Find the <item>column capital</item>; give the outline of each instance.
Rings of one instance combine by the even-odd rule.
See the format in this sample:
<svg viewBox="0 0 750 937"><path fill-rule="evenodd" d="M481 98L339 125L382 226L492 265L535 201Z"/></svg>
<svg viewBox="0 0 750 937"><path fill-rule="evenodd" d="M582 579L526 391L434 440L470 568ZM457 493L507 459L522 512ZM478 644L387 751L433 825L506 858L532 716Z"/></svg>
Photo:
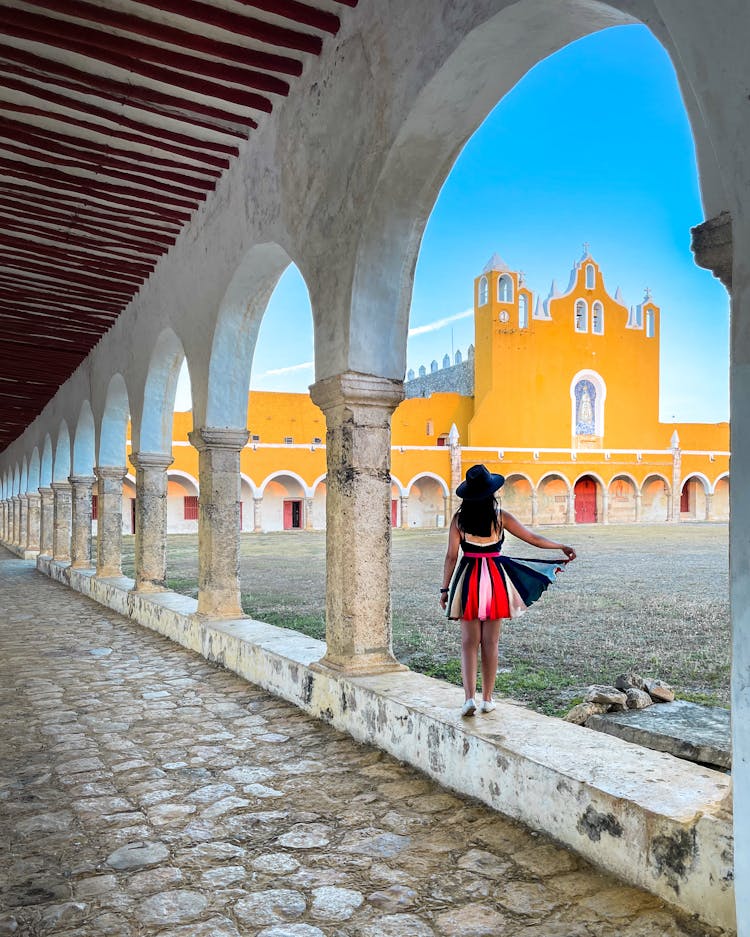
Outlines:
<svg viewBox="0 0 750 937"><path fill-rule="evenodd" d="M127 468L124 466L96 466L94 469L94 473L97 479L108 479L123 480L127 473Z"/></svg>
<svg viewBox="0 0 750 937"><path fill-rule="evenodd" d="M733 246L732 225L731 214L727 211L723 211L719 215L707 220L691 229L692 240L691 247L697 265L710 270L722 283L731 292L732 284Z"/></svg>
<svg viewBox="0 0 750 937"><path fill-rule="evenodd" d="M58 481L53 481L50 486L53 492L63 491L70 491L72 487L69 480L62 480Z"/></svg>
<svg viewBox="0 0 750 937"><path fill-rule="evenodd" d="M310 394L313 401L324 412L340 407L350 405L394 410L404 398L403 381L390 379L356 372L345 372L317 382L310 386Z"/></svg>
<svg viewBox="0 0 750 937"><path fill-rule="evenodd" d="M173 457L171 453L168 454L159 452L132 452L129 457L132 464L137 468L159 468L165 470L173 463Z"/></svg>
<svg viewBox="0 0 750 937"><path fill-rule="evenodd" d="M27 492L26 497L29 501L34 500L41 500L41 496L40 493L36 492Z"/></svg>
<svg viewBox="0 0 750 937"><path fill-rule="evenodd" d="M68 479L72 487L92 487L96 481L96 477L93 475L71 475Z"/></svg>
<svg viewBox="0 0 750 937"><path fill-rule="evenodd" d="M53 494L53 490L51 486L40 486L38 489L40 496L48 496Z"/></svg>
<svg viewBox="0 0 750 937"><path fill-rule="evenodd" d="M199 452L208 449L218 449L241 450L249 440L249 431L245 428L203 427L191 431L188 435L189 441Z"/></svg>

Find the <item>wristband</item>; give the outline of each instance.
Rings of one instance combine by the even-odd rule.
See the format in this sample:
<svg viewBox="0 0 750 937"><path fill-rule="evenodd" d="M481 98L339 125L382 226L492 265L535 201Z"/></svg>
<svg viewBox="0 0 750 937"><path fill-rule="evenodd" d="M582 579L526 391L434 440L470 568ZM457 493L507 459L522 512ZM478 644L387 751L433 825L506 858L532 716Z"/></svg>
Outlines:
<svg viewBox="0 0 750 937"><path fill-rule="evenodd" d="M442 588L439 590L441 594L442 593L448 593L449 591L449 587L445 587L447 588Z"/></svg>

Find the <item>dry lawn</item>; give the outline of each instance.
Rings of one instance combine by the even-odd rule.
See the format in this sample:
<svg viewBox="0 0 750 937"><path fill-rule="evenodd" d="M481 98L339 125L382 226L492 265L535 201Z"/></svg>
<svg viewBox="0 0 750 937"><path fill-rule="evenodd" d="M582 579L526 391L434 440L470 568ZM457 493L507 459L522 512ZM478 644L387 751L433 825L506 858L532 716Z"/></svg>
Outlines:
<svg viewBox="0 0 750 937"><path fill-rule="evenodd" d="M682 697L727 705L729 697L730 634L727 567L728 549L726 524L682 524L674 526L594 526L544 529L545 535L574 544L579 554L550 591L520 619L506 623L501 643L501 672L497 689L546 712L561 712L593 682L611 682L619 672L631 669L668 680ZM251 616L320 637L324 636L325 572L323 533L290 532L243 536L241 558L243 605ZM445 531L395 531L393 541L393 608L395 653L414 668L458 682L459 625L445 620L437 604L446 538ZM169 584L179 592L197 594L197 537L169 536ZM510 555L535 555L527 545L514 541L505 545ZM132 538L126 538L126 572L132 572Z"/></svg>

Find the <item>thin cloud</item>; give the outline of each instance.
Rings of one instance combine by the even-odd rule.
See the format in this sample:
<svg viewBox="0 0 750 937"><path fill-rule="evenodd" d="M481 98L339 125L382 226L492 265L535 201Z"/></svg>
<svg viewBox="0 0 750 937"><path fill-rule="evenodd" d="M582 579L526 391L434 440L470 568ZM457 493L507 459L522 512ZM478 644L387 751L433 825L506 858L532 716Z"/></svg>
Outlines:
<svg viewBox="0 0 750 937"><path fill-rule="evenodd" d="M408 334L409 338L439 330L448 325L456 321L467 318L473 315L474 309L468 309L460 313L434 321L434 322L419 326L409 329Z"/></svg>
<svg viewBox="0 0 750 937"><path fill-rule="evenodd" d="M270 376L276 376L289 373L312 369L315 364L311 361L275 369L271 369L257 376L259 380Z"/></svg>

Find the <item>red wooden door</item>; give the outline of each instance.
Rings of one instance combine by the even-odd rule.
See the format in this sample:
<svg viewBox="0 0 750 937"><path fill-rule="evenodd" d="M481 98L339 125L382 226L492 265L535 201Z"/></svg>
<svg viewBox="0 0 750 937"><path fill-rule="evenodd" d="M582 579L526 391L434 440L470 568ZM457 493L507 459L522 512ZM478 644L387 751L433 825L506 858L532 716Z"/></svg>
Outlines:
<svg viewBox="0 0 750 937"><path fill-rule="evenodd" d="M397 527L398 523L398 499L391 499L391 523L393 528Z"/></svg>
<svg viewBox="0 0 750 937"><path fill-rule="evenodd" d="M301 529L301 500L284 500L283 505L283 530Z"/></svg>
<svg viewBox="0 0 750 937"><path fill-rule="evenodd" d="M597 517L596 483L591 477L584 477L577 482L574 489L575 511L575 517L576 523L582 524L589 523L596 523Z"/></svg>
<svg viewBox="0 0 750 937"><path fill-rule="evenodd" d="M680 512L683 513L690 513L689 483L687 481L681 491Z"/></svg>

